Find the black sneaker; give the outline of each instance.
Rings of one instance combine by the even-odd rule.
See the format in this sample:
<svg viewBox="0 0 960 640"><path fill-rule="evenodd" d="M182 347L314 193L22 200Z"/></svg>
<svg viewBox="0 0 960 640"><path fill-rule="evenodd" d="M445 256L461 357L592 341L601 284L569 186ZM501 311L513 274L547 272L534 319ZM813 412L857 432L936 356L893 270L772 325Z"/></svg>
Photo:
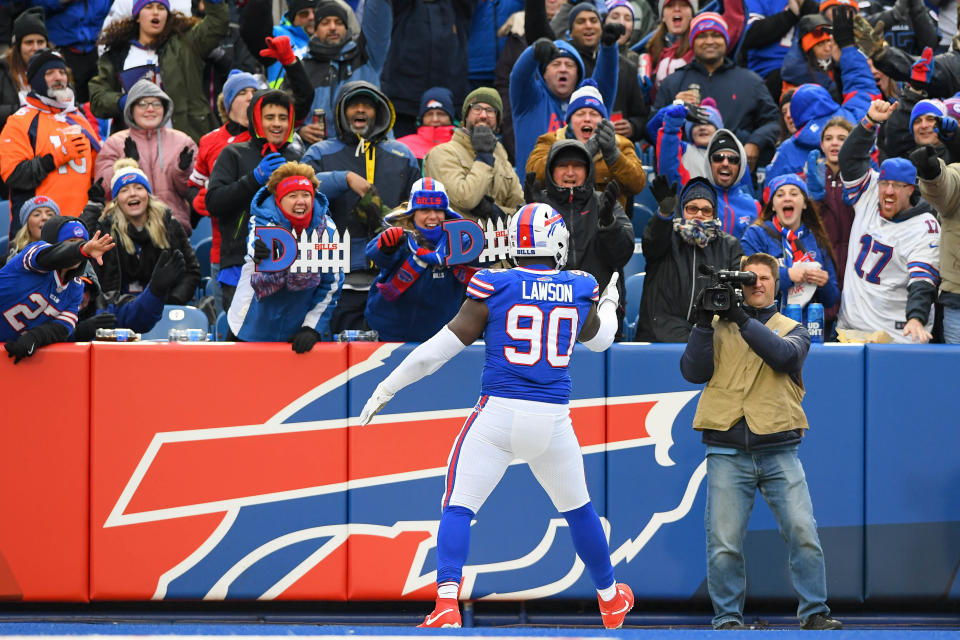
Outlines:
<svg viewBox="0 0 960 640"><path fill-rule="evenodd" d="M735 620L731 620L721 624L721 625L716 628L716 630L748 630L749 628L740 622Z"/></svg>
<svg viewBox="0 0 960 640"><path fill-rule="evenodd" d="M801 628L805 630L839 630L844 627L840 621L830 617L821 613L817 613L812 615L805 621L801 624Z"/></svg>

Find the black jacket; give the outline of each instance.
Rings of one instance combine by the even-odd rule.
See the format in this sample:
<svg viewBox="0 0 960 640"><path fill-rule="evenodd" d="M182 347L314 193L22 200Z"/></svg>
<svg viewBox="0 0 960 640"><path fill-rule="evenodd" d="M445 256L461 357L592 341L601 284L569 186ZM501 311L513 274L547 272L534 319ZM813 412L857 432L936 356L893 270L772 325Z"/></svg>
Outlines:
<svg viewBox="0 0 960 640"><path fill-rule="evenodd" d="M632 224L619 204L615 204L613 223L606 227L599 225L598 212L601 194L594 191L595 183L593 164L584 145L578 141L564 139L553 144L547 159L546 186L536 200L549 204L562 215L570 234L567 260L564 269L578 269L588 272L596 278L601 291L605 288L614 272L621 273L618 285L622 300L626 299L622 269L633 255L634 235ZM557 154L565 148L574 148L581 151L589 172L583 185L572 188L562 188L553 181L552 172Z"/></svg>
<svg viewBox="0 0 960 640"><path fill-rule="evenodd" d="M0 59L0 128L1 130L8 117L18 110L21 106L16 82L5 60Z"/></svg>
<svg viewBox="0 0 960 640"><path fill-rule="evenodd" d="M102 266L92 261L103 294L108 302L117 303L121 295L129 293L131 284L139 285L140 290L145 289L149 283L155 266L162 249L153 244L146 229L139 231L128 225L128 232L139 250L133 254L128 254L118 238L114 249L104 254ZM194 298L201 280L200 265L185 230L167 208L164 217L165 234L172 250L180 250L184 255L185 269L166 297L165 304L184 305ZM110 215L96 223L96 227L102 234L111 233L114 217ZM114 215L123 215L119 211Z"/></svg>
<svg viewBox="0 0 960 640"><path fill-rule="evenodd" d="M708 264L718 269L738 269L743 251L739 241L736 237L723 232L703 248L686 243L673 229L673 218L663 218L658 212L648 221L643 233L643 251L646 261L646 271L637 327L636 341L663 342L687 342L692 326L689 319L697 291L697 270L699 264Z"/></svg>
<svg viewBox="0 0 960 640"><path fill-rule="evenodd" d="M221 234L221 269L242 265L246 254L249 228L249 207L254 196L261 186L253 175L253 171L270 151L265 148L266 142L261 131L259 118L255 114L259 113L258 106L265 96L273 90L261 90L256 93L248 108L249 130L251 134L251 141L227 145L220 154L212 170L205 200L206 207L218 226ZM291 141L281 146L280 153L289 161L298 161L305 151L295 135ZM294 124L294 109L292 105L289 110L291 137Z"/></svg>
<svg viewBox="0 0 960 640"><path fill-rule="evenodd" d="M810 336L801 323L782 338L763 326L776 311L776 304L761 310L744 304L743 309L751 317L740 328L742 337L752 350L774 371L788 374L797 383L802 384L801 370L810 346ZM749 430L745 418L741 419L727 431L705 429L702 433L702 442L708 445L734 448L746 451L766 449L800 443L802 436L802 428L770 434L758 434ZM700 384L709 382L714 370L714 330L694 327L680 362L682 375L690 382Z"/></svg>

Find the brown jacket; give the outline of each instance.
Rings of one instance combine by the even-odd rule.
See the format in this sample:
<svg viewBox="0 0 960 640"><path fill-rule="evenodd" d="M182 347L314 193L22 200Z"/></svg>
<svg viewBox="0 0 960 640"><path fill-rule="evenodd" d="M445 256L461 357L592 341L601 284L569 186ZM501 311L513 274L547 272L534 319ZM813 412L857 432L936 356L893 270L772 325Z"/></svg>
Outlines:
<svg viewBox="0 0 960 640"><path fill-rule="evenodd" d="M594 158L596 190L602 192L611 180L617 180L621 189L619 203L626 209L626 201L645 188L647 179L640 160L637 156L633 142L627 138L618 134L616 138L621 155L612 168L608 167L601 154L596 154ZM567 127L563 127L555 131L543 134L539 137L533 150L528 156L526 171L535 173L538 181L543 183L547 158L551 147L555 141L565 139Z"/></svg>
<svg viewBox="0 0 960 640"><path fill-rule="evenodd" d="M960 295L960 163L945 164L943 160L939 160L941 170L940 175L932 180L918 179L921 196L934 207L938 213L941 227L940 240L940 261L941 291Z"/></svg>

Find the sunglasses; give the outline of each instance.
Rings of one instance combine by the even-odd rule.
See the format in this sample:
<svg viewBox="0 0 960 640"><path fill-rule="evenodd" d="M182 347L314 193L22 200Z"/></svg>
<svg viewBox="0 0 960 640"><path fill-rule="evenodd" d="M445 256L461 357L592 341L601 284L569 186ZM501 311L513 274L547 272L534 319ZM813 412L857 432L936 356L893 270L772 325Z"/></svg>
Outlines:
<svg viewBox="0 0 960 640"><path fill-rule="evenodd" d="M732 165L738 166L740 163L740 159L739 155L731 154L718 153L711 154L711 161L715 163L720 164L726 161Z"/></svg>

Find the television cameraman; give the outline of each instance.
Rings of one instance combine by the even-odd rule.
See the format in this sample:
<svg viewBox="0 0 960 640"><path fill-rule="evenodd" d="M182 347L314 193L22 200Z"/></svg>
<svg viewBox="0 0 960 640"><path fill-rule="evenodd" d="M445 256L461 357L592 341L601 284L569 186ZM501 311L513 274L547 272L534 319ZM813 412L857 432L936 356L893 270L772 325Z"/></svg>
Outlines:
<svg viewBox="0 0 960 640"><path fill-rule="evenodd" d="M831 617L826 601L825 564L804 472L798 456L798 446L808 425L801 403L804 393L801 370L811 342L805 326L779 313L774 302L778 288L779 262L764 252L743 258L740 268L755 275L714 273L708 286L702 288L697 300L695 324L680 363L684 379L696 384L706 383L693 420L693 428L702 432L702 440L707 447L707 500L705 518L707 545L707 586L715 610L714 629L742 629L746 581L743 544L757 488L768 504L788 545L791 581L799 600L798 615L803 629L830 630L843 628L841 623ZM740 299L731 282L742 286L743 305Z"/></svg>

